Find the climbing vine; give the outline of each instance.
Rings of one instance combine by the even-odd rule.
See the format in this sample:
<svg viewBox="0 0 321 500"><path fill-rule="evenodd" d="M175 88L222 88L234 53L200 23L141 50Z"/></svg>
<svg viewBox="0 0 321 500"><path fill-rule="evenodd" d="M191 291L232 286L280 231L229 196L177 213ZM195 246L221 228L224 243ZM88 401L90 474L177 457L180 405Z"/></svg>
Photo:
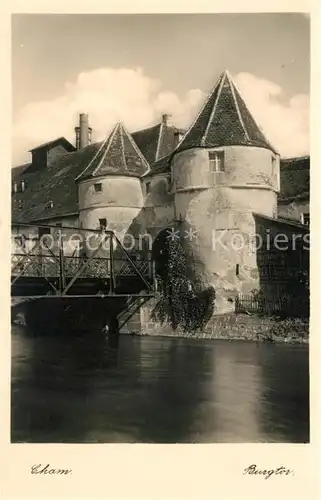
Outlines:
<svg viewBox="0 0 321 500"><path fill-rule="evenodd" d="M215 292L214 288L210 287L205 289L200 285L200 279L195 276L195 272L190 268L187 256L181 244L180 240L175 238L168 243L166 251L167 252L166 259L163 259L163 265L160 271L160 283L161 281L160 299L153 312L153 318L163 323L167 320L175 331L179 327L186 331L190 332L204 328L214 311Z"/></svg>

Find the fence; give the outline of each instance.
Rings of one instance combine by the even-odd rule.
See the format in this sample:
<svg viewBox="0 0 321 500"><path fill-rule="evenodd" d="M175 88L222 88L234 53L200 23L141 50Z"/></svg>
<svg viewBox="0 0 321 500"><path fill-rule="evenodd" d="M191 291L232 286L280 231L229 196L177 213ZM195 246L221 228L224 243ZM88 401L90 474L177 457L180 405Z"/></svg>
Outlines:
<svg viewBox="0 0 321 500"><path fill-rule="evenodd" d="M293 297L289 295L285 295L281 297L277 297L274 299L268 299L264 296L246 295L241 294L236 298L235 305L235 313L246 313L274 315L298 316L309 316L309 298Z"/></svg>

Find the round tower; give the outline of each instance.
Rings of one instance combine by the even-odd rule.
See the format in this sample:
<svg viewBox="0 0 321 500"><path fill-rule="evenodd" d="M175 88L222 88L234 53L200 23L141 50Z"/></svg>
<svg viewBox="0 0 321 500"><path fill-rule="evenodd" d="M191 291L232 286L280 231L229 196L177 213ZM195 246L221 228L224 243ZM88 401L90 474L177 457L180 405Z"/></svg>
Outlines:
<svg viewBox="0 0 321 500"><path fill-rule="evenodd" d="M118 123L110 135L101 145L98 151L86 168L78 178L79 208L79 217L80 227L87 229L94 229L109 230L119 234L129 234L135 236L135 220L141 212L144 201L140 178L148 169L148 164L130 135L122 124ZM128 237L132 240L124 243L131 250L133 246L133 238ZM87 254L91 253L95 245L87 245Z"/></svg>
<svg viewBox="0 0 321 500"><path fill-rule="evenodd" d="M279 188L279 156L266 139L251 115L228 73L224 71L196 119L179 144L172 159L172 173L175 202L175 219L181 222L181 236L190 256L192 265L205 285L213 285L218 293L218 309L224 310L234 307L232 300L237 292L247 293L258 287L258 277L256 257L256 250L260 237L256 235L255 218L256 213L269 218L276 217L277 195Z"/></svg>

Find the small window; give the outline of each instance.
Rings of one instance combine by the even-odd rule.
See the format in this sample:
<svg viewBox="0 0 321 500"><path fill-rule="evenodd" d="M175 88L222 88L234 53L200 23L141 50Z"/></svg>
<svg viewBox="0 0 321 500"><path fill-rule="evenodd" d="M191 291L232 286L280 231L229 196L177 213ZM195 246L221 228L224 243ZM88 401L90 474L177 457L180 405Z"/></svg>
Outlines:
<svg viewBox="0 0 321 500"><path fill-rule="evenodd" d="M107 219L105 218L100 218L99 221L99 227L101 231L106 230L107 226Z"/></svg>
<svg viewBox="0 0 321 500"><path fill-rule="evenodd" d="M236 264L236 276L239 276L240 271L240 267L239 264Z"/></svg>
<svg viewBox="0 0 321 500"><path fill-rule="evenodd" d="M94 187L95 192L101 192L102 190L102 183L96 183L95 182Z"/></svg>
<svg viewBox="0 0 321 500"><path fill-rule="evenodd" d="M151 182L146 182L146 194L149 194L151 189Z"/></svg>
<svg viewBox="0 0 321 500"><path fill-rule="evenodd" d="M58 227L62 227L62 224L63 223L59 222L55 224L57 228Z"/></svg>
<svg viewBox="0 0 321 500"><path fill-rule="evenodd" d="M305 214L301 214L301 220L302 224L307 225L305 226L310 226L310 214L308 213L303 213Z"/></svg>
<svg viewBox="0 0 321 500"><path fill-rule="evenodd" d="M224 152L220 151L212 151L214 152L209 152L209 159L210 171L211 173L224 172Z"/></svg>
<svg viewBox="0 0 321 500"><path fill-rule="evenodd" d="M48 228L46 227L39 227L38 230L39 238L40 238L45 235L50 234L51 234L51 231L49 227Z"/></svg>

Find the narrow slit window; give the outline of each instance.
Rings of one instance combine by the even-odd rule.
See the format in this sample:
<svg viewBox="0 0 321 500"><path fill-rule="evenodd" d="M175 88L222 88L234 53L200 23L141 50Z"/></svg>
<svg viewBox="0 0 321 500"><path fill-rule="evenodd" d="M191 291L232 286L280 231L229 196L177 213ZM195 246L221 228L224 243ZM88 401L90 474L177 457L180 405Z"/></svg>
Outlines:
<svg viewBox="0 0 321 500"><path fill-rule="evenodd" d="M99 226L100 230L106 230L107 228L107 219L105 218L100 218L99 221Z"/></svg>
<svg viewBox="0 0 321 500"><path fill-rule="evenodd" d="M210 169L211 173L224 172L224 153L221 151L211 151L213 152L209 152L209 161Z"/></svg>
<svg viewBox="0 0 321 500"><path fill-rule="evenodd" d="M305 226L310 226L310 214L308 213L303 213L305 214L301 214L301 220L302 224L307 225Z"/></svg>
<svg viewBox="0 0 321 500"><path fill-rule="evenodd" d="M151 189L151 182L146 182L146 194L149 194Z"/></svg>
<svg viewBox="0 0 321 500"><path fill-rule="evenodd" d="M101 192L102 190L102 183L96 183L95 182L94 187L95 192Z"/></svg>
<svg viewBox="0 0 321 500"><path fill-rule="evenodd" d="M236 264L236 276L239 276L240 267L239 264Z"/></svg>

